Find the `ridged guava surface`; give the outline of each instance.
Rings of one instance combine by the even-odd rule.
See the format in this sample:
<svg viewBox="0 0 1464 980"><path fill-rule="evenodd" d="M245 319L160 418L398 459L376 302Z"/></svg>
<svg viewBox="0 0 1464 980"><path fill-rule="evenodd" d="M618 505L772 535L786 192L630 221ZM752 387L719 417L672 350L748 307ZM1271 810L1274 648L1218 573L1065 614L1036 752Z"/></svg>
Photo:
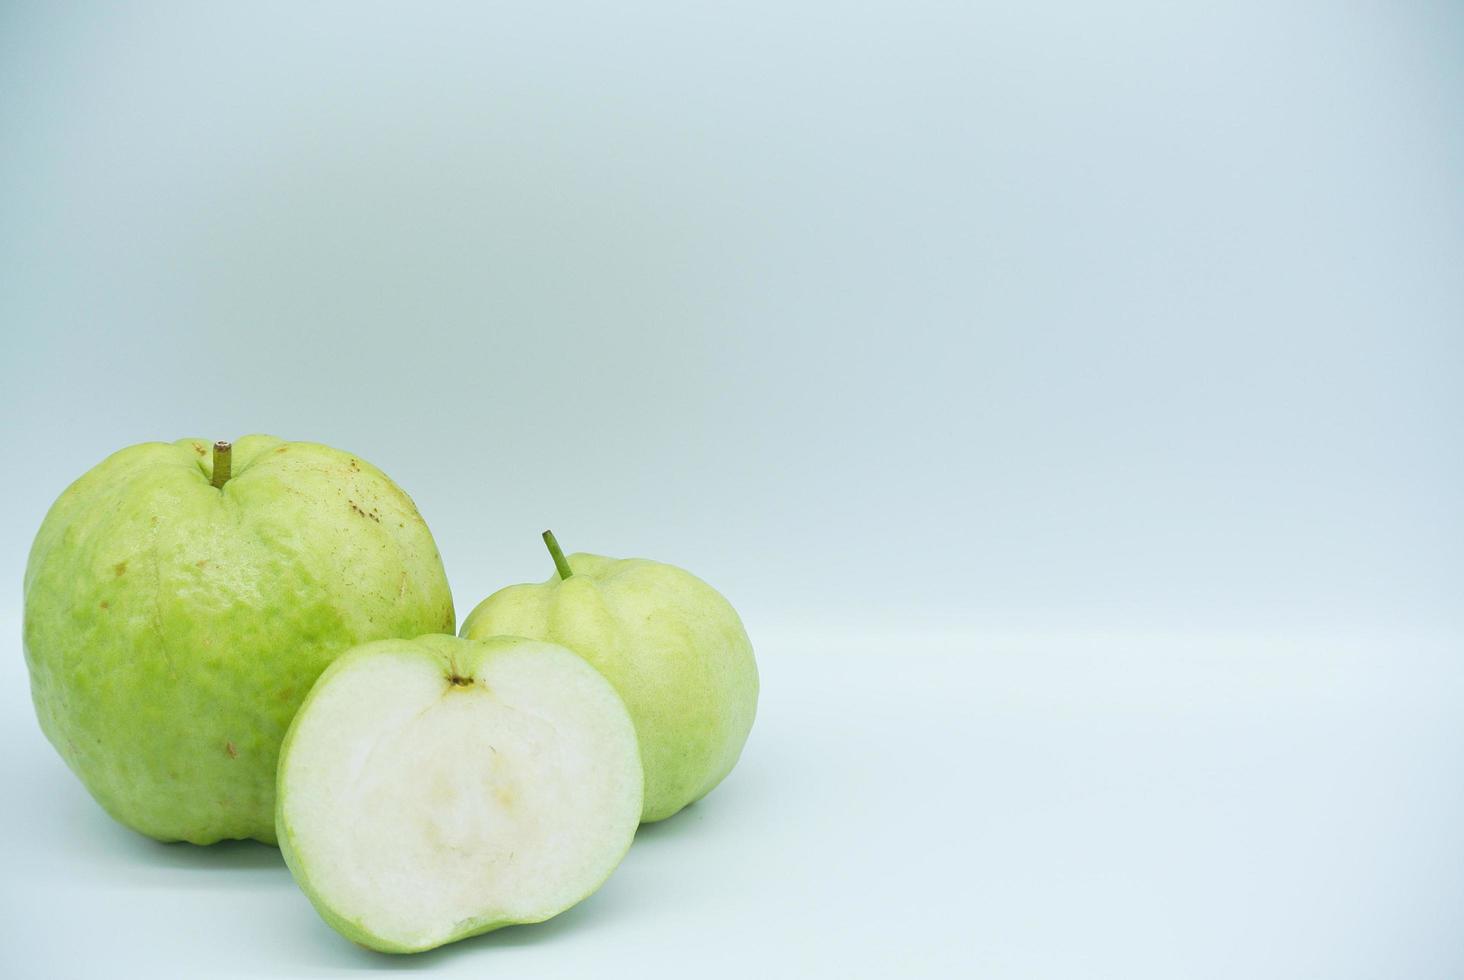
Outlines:
<svg viewBox="0 0 1464 980"><path fill-rule="evenodd" d="M663 820L707 794L729 774L737 762L755 718L759 681L752 646L738 614L723 596L696 576L675 566L642 559L619 560L583 553L570 556L571 577L508 587L484 599L464 621L462 635L474 639L502 633L545 640L568 647L586 659L607 678L623 698L635 723L646 777L643 821Z"/></svg>
<svg viewBox="0 0 1464 980"><path fill-rule="evenodd" d="M204 844L234 837L274 842L275 766L282 738L313 682L337 655L363 641L454 630L454 611L438 550L414 503L387 476L357 456L316 444L250 435L233 445L231 478L219 488L212 486L212 446L202 440L139 444L114 454L72 484L51 507L33 544L25 576L24 644L35 707L44 733L99 803L120 822L154 838Z"/></svg>

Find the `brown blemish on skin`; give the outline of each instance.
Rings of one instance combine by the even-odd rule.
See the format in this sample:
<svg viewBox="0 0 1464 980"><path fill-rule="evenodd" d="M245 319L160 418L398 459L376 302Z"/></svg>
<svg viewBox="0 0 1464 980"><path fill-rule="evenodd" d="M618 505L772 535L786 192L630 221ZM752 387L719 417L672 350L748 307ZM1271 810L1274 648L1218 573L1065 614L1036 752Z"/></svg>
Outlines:
<svg viewBox="0 0 1464 980"><path fill-rule="evenodd" d="M456 673L449 674L450 683L455 686L462 687L466 687L471 686L473 682L471 678L464 677Z"/></svg>
<svg viewBox="0 0 1464 980"><path fill-rule="evenodd" d="M282 446L277 448L274 452L278 454L283 453L287 451L289 447L287 446Z"/></svg>
<svg viewBox="0 0 1464 980"><path fill-rule="evenodd" d="M104 610L109 608L110 605L108 600L103 600L99 603L99 607Z"/></svg>
<svg viewBox="0 0 1464 980"><path fill-rule="evenodd" d="M353 512L362 517L370 519L379 524L381 521L380 515L378 510L374 508L369 512L360 507L354 500L348 500L348 504Z"/></svg>
<svg viewBox="0 0 1464 980"><path fill-rule="evenodd" d="M195 566L200 569L204 568L209 564L209 560L203 559L195 562Z"/></svg>
<svg viewBox="0 0 1464 980"><path fill-rule="evenodd" d="M196 452L199 456L205 456L207 452L203 444L196 442L191 444Z"/></svg>
<svg viewBox="0 0 1464 980"><path fill-rule="evenodd" d="M233 741L226 741L225 750L230 759L237 758L238 753Z"/></svg>
<svg viewBox="0 0 1464 980"><path fill-rule="evenodd" d="M126 573L128 565L126 561L122 561L113 566L114 574L119 577Z"/></svg>
<svg viewBox="0 0 1464 980"><path fill-rule="evenodd" d="M286 687L278 692L277 697L280 701L285 702L291 701L294 695L294 687Z"/></svg>

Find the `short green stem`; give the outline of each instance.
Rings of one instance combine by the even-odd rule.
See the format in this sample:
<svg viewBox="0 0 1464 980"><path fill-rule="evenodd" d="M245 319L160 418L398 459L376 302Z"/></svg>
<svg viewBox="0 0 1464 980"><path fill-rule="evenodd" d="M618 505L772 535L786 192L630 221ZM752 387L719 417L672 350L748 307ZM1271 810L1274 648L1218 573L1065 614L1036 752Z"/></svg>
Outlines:
<svg viewBox="0 0 1464 980"><path fill-rule="evenodd" d="M232 446L229 441L217 441L213 448L213 457L212 486L220 488L231 478L231 468Z"/></svg>
<svg viewBox="0 0 1464 980"><path fill-rule="evenodd" d="M571 568L552 531L545 530L542 537L553 559L559 575L562 580L570 578L573 573Z"/></svg>

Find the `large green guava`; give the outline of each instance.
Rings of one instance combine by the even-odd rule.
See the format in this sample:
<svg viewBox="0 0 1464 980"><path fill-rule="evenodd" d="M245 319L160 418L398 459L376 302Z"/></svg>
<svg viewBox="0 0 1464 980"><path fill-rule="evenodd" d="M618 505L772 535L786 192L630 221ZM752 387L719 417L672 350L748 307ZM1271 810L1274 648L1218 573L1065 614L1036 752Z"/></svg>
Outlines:
<svg viewBox="0 0 1464 980"><path fill-rule="evenodd" d="M273 842L276 763L283 735L314 681L337 655L364 641L452 631L456 619L437 546L411 499L380 471L354 455L317 444L250 435L232 446L195 440L140 444L117 452L73 483L51 507L33 544L25 576L24 643L36 711L43 731L99 803L120 822L150 837L204 844L235 837Z"/></svg>

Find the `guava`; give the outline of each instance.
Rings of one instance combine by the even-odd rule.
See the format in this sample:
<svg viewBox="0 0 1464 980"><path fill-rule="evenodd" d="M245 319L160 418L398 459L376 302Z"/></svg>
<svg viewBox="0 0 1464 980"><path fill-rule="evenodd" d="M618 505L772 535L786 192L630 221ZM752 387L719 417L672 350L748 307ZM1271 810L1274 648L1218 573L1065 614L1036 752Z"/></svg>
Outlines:
<svg viewBox="0 0 1464 980"><path fill-rule="evenodd" d="M591 554L564 556L551 532L543 534L558 573L544 583L509 586L488 597L469 614L461 630L465 638L508 633L566 645L605 675L623 698L636 724L646 779L643 820L649 822L667 818L714 789L735 766L753 723L760 684L752 647L738 614L721 594L693 574L671 565L643 559L618 560Z"/></svg>
<svg viewBox="0 0 1464 980"><path fill-rule="evenodd" d="M347 938L381 952L416 952L508 925L544 921L583 900L607 879L630 847L641 813L643 777L633 724L622 701L605 679L576 654L552 644L508 636L475 641L448 636L425 636L415 640L382 640L356 647L326 669L300 709L283 745L278 774L277 834L287 865L322 917Z"/></svg>
<svg viewBox="0 0 1464 980"><path fill-rule="evenodd" d="M201 439L146 443L118 451L73 483L51 507L32 546L24 580L24 644L34 703L42 730L98 802L118 821L150 837L204 844L237 837L274 842L275 767L282 737L313 682L336 656L362 641L454 630L453 605L438 549L415 505L386 475L359 457L326 446L256 435L211 447Z"/></svg>

